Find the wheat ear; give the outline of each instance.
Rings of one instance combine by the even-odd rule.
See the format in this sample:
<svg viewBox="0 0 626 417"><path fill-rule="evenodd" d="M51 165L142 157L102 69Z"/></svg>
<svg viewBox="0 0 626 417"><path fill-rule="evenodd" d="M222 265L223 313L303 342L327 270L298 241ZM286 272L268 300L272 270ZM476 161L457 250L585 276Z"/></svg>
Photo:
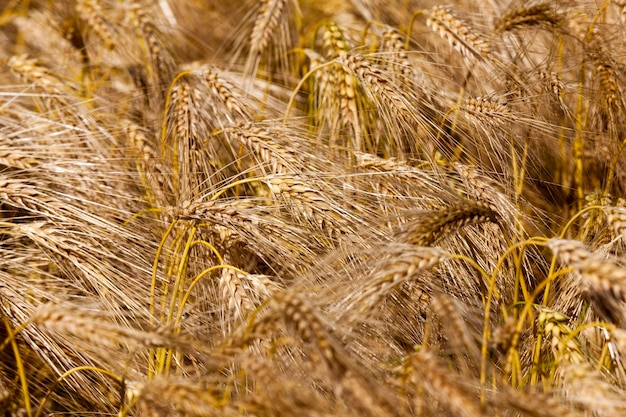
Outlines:
<svg viewBox="0 0 626 417"><path fill-rule="evenodd" d="M483 36L479 34L465 22L454 16L450 10L441 6L435 6L430 11L427 21L427 25L437 32L439 36L448 41L451 46L461 53L463 57L472 60L489 56L491 52L491 48L489 43Z"/></svg>

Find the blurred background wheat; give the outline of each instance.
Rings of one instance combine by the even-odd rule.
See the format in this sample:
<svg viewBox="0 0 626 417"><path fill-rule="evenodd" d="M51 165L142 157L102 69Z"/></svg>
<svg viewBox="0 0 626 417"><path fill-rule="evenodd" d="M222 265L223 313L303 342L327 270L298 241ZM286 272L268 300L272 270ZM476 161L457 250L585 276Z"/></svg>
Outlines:
<svg viewBox="0 0 626 417"><path fill-rule="evenodd" d="M626 414L626 158L623 153L626 142L626 1L452 1L444 5L430 0L248 0L240 2L185 0L5 0L0 2L0 321L0 410L5 416L40 417L44 415L193 416L449 416L612 417Z"/></svg>

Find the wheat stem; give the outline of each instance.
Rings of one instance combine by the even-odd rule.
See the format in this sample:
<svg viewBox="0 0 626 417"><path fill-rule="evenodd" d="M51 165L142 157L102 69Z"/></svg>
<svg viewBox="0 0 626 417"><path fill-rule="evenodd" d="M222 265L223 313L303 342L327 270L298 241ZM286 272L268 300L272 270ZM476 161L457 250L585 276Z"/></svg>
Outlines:
<svg viewBox="0 0 626 417"><path fill-rule="evenodd" d="M7 332L7 338L10 342L12 347L17 373L20 381L20 385L23 398L25 411L28 417L32 417L31 400L29 389L28 380L25 371L24 364L22 360L20 351L15 338L15 333L9 319L4 315L2 315L2 319L5 329Z"/></svg>

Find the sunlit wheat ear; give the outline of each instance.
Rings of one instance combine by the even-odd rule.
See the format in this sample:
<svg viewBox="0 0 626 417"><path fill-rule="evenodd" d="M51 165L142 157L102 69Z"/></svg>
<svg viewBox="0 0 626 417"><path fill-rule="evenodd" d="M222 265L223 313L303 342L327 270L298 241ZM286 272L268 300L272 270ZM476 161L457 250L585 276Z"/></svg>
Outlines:
<svg viewBox="0 0 626 417"><path fill-rule="evenodd" d="M416 70L412 65L405 47L405 43L404 36L396 29L390 27L383 32L382 37L382 43L381 50L386 53L384 54L386 61L391 64L392 69L407 80L412 80L416 78Z"/></svg>
<svg viewBox="0 0 626 417"><path fill-rule="evenodd" d="M304 342L308 356L314 366L318 367L322 366L329 375L330 387L340 396L358 410L360 415L383 416L393 412L396 407L385 394L387 392L384 388L378 387L365 374L365 369L360 369L356 363L350 359L340 342L334 336L330 330L330 326L318 309L301 295L290 291L286 291L275 295L270 304L276 312L280 315L287 326L292 331Z"/></svg>
<svg viewBox="0 0 626 417"><path fill-rule="evenodd" d="M40 162L31 154L22 152L11 147L0 146L0 167L12 168L22 170L28 170L38 166Z"/></svg>
<svg viewBox="0 0 626 417"><path fill-rule="evenodd" d="M615 235L621 237L623 241L626 241L626 208L622 207L609 206L604 208L604 211L607 217L607 221L612 228Z"/></svg>
<svg viewBox="0 0 626 417"><path fill-rule="evenodd" d="M539 327L543 329L546 339L550 342L550 346L553 354L557 361L565 360L581 364L584 360L584 355L581 349L580 343L576 338L574 333L568 325L569 318L559 312L547 309L541 309L538 319Z"/></svg>
<svg viewBox="0 0 626 417"><path fill-rule="evenodd" d="M603 319L619 325L623 323L625 318L626 286L626 268L622 265L618 264L616 259L606 258L599 254L590 252L580 242L555 239L551 239L548 244L560 261L564 262L580 275L581 284L587 291L587 295L592 302L595 310Z"/></svg>
<svg viewBox="0 0 626 417"><path fill-rule="evenodd" d="M251 55L261 54L268 46L274 31L278 25L287 0L262 0L258 3L260 4L250 39L251 47Z"/></svg>
<svg viewBox="0 0 626 417"><path fill-rule="evenodd" d="M621 81L623 78L617 68L612 63L601 60L596 63L595 69L599 82L601 95L608 111L613 112L617 111L623 115L626 111L626 104L624 101L622 88L620 86L624 84ZM615 117L616 115L611 116Z"/></svg>
<svg viewBox="0 0 626 417"><path fill-rule="evenodd" d="M589 297L594 304L596 312L605 320L619 325L623 325L626 318L626 311L624 302L626 302L626 268L617 264L613 260L603 259L594 257L577 264L572 265L574 269L578 271L583 279L583 283L588 289Z"/></svg>
<svg viewBox="0 0 626 417"><path fill-rule="evenodd" d="M363 113L364 100L359 96L358 81L351 72L339 65L321 67L315 74L315 89L316 93L314 105L315 116L322 127L327 123L330 130L331 147L336 142L344 127L350 127L352 149L362 149L364 138ZM324 47L326 56L330 59L334 59L346 53L350 47L342 29L332 22L325 26L324 35ZM308 53L312 69L327 61L313 50Z"/></svg>
<svg viewBox="0 0 626 417"><path fill-rule="evenodd" d="M365 57L355 53L345 53L336 60L346 71L356 78L359 87L364 93L367 98L376 108L378 116L382 122L381 129L394 142L377 145L390 149L393 155L402 154L408 150L412 152L420 151L423 145L416 134L418 129L429 126L431 122L425 119L421 113L415 111L417 104L417 95L413 89L394 84L392 74L389 74ZM410 133L410 140L404 141L406 134ZM378 152L375 148L372 153Z"/></svg>
<svg viewBox="0 0 626 417"><path fill-rule="evenodd" d="M563 94L565 86L558 73L553 71L540 71L539 75L541 79L545 84L544 86L544 90L551 94L560 102L562 106L565 106L563 99Z"/></svg>
<svg viewBox="0 0 626 417"><path fill-rule="evenodd" d="M314 349L316 353L311 359L320 363L333 373L334 377L339 378L347 371L345 359L342 352L337 351L338 347L337 343L330 334L320 314L317 312L315 307L298 294L287 291L276 295L272 301L275 311L281 314L287 326L292 328L298 336L306 343L311 345Z"/></svg>
<svg viewBox="0 0 626 417"><path fill-rule="evenodd" d="M223 268L221 274L219 285L223 301L228 316L232 316L236 319L242 319L251 311L256 308L248 292L249 290L244 286L245 280L245 275L231 269Z"/></svg>
<svg viewBox="0 0 626 417"><path fill-rule="evenodd" d="M350 44L344 34L344 30L334 22L331 22L325 25L323 36L323 42L326 58L331 59L337 58L354 47L354 45Z"/></svg>
<svg viewBox="0 0 626 417"><path fill-rule="evenodd" d="M496 100L484 97L471 97L466 100L462 108L471 118L479 124L484 123L491 126L498 126L508 120L514 120L511 115L506 103Z"/></svg>
<svg viewBox="0 0 626 417"><path fill-rule="evenodd" d="M144 52L148 58L149 66L149 74L153 81L153 88L160 89L164 87L171 81L172 73L172 65L171 60L155 32L156 23L151 20L146 10L146 5L140 0L134 0L129 2L128 11L130 21L139 37L143 39L144 43Z"/></svg>
<svg viewBox="0 0 626 417"><path fill-rule="evenodd" d="M199 416L215 416L219 415L230 416L235 415L233 410L228 410L228 403L224 401L224 393L219 391L219 387L208 387L203 384L191 381L186 378L165 377L160 376L138 386L138 408L155 414L156 415L168 415L174 410L184 415Z"/></svg>
<svg viewBox="0 0 626 417"><path fill-rule="evenodd" d="M619 12L620 22L621 20L622 24L626 23L626 1L622 0L612 0L612 3L618 8Z"/></svg>
<svg viewBox="0 0 626 417"><path fill-rule="evenodd" d="M437 409L443 409L455 416L466 417L481 417L487 415L475 394L470 392L460 385L453 371L442 364L438 358L429 352L424 350L410 355L405 359L404 370L407 382L414 387L423 389L434 401L426 406L430 412L435 413ZM415 392L413 388L408 392Z"/></svg>
<svg viewBox="0 0 626 417"><path fill-rule="evenodd" d="M460 176L464 186L464 191L469 197L487 205L490 209L499 214L503 219L507 219L507 222L513 221L518 212L518 210L504 192L506 190L505 186L500 184L493 179L483 174L475 167L459 163L455 163L453 166Z"/></svg>
<svg viewBox="0 0 626 417"><path fill-rule="evenodd" d="M102 319L102 313L97 310L80 309L66 304L60 305L49 303L40 305L31 316L31 320L36 326L40 326L50 331L66 336L71 336L92 343L96 346L116 350L123 348L133 351L137 349L153 347L183 345L187 342L179 343L175 334L167 331L147 331L125 327Z"/></svg>
<svg viewBox="0 0 626 417"><path fill-rule="evenodd" d="M340 201L332 198L328 189L317 187L315 182L305 177L281 174L268 176L265 182L275 196L284 200L288 209L296 215L317 225L320 230L328 231L332 235L344 233L350 233L349 225L359 223L359 219L350 213L340 205ZM320 181L319 185L324 186Z"/></svg>
<svg viewBox="0 0 626 417"><path fill-rule="evenodd" d="M607 417L621 415L626 412L626 399L623 392L618 389L605 375L587 363L572 363L564 362L557 367L563 379L563 389L567 398L570 402L599 417Z"/></svg>
<svg viewBox="0 0 626 417"><path fill-rule="evenodd" d="M169 101L167 127L161 148L162 158L165 160L169 159L175 175L175 183L178 187L177 194L179 201L196 198L203 188L213 172L212 158L217 159L217 156L212 154L213 146L204 148L200 142L209 136L206 127L205 114L200 113L203 97L187 76L183 76L171 90Z"/></svg>
<svg viewBox="0 0 626 417"><path fill-rule="evenodd" d="M224 127L228 124L232 124L240 122L244 122L252 120L253 109L251 109L249 104L244 99L243 92L230 81L226 79L218 68L214 67L202 70L199 75L202 81L212 94L213 102L208 104L212 107L212 112L218 120L216 121L217 127ZM222 116L227 120L219 120Z"/></svg>
<svg viewBox="0 0 626 417"><path fill-rule="evenodd" d="M442 6L436 6L431 9L426 24L431 28L438 33L439 36L444 39L464 57L470 60L474 60L489 56L491 52L491 46L484 36L478 33L467 23L454 16L450 10Z"/></svg>
<svg viewBox="0 0 626 417"><path fill-rule="evenodd" d="M362 285L347 301L346 313L357 317L362 314L370 312L382 300L396 288L406 282L415 280L419 281L420 273L433 267L449 258L449 254L441 249L433 247L424 247L409 245L403 246L395 243L394 250L380 260L364 280Z"/></svg>
<svg viewBox="0 0 626 417"><path fill-rule="evenodd" d="M253 394L248 394L247 398L242 399L242 403L247 403L249 407L242 406L241 409L249 408L250 413L265 415L292 415L291 411L304 409L313 414L319 413L323 415L327 413L333 414L338 411L334 406L333 401L327 401L321 392L316 392L314 385L306 383L308 375L281 370L276 362L263 358L253 356L246 359L242 365L249 380L249 385L254 389Z"/></svg>
<svg viewBox="0 0 626 417"><path fill-rule="evenodd" d="M532 26L547 26L556 28L560 26L562 22L562 17L557 14L554 4L548 2L537 4L532 4L535 2L527 2L529 4L508 12L501 17L496 27L496 31L504 32L514 30L520 28Z"/></svg>
<svg viewBox="0 0 626 417"><path fill-rule="evenodd" d="M512 388L503 383L500 390L492 396L489 402L494 404L500 409L508 410L525 415L535 417L582 417L586 415L575 408L564 404L562 397L555 395L544 394L536 392L525 392L522 390Z"/></svg>
<svg viewBox="0 0 626 417"><path fill-rule="evenodd" d="M372 172L385 174L408 181L413 185L421 187L425 190L429 190L433 191L433 198L437 199L446 197L449 191L443 187L440 181L436 180L427 170L419 169L400 159L392 157L388 158L382 158L369 153L358 152L354 152L353 155L356 160L358 167Z"/></svg>
<svg viewBox="0 0 626 417"><path fill-rule="evenodd" d="M159 153L152 144L154 141L149 140L144 131L137 124L131 123L126 123L125 129L129 142L134 148L137 153L136 165L144 183L150 202L157 207L164 207L172 204L171 198L174 194L174 187L171 181L172 175L161 161Z"/></svg>
<svg viewBox="0 0 626 417"><path fill-rule="evenodd" d="M361 55L352 53L347 53L338 58L337 62L344 66L348 71L357 77L359 81L364 87L366 92L372 96L372 101L379 101L383 104L389 106L389 111L397 112L400 117L404 117L409 120L410 106L407 100L392 84L388 78L381 69Z"/></svg>
<svg viewBox="0 0 626 417"><path fill-rule="evenodd" d="M187 201L171 212L172 216L177 216L182 219L197 220L224 228L222 229L213 226L211 230L223 240L223 244L228 247L232 246L236 243L243 244L277 271L294 270L300 271L311 263L317 252L321 250L322 244L311 238L311 230L303 229L301 225L295 225L286 219L279 216L275 207L263 206L253 199L236 199L234 200L202 201Z"/></svg>
<svg viewBox="0 0 626 417"><path fill-rule="evenodd" d="M490 222L499 222L499 215L488 205L477 201L467 201L466 203L447 207L441 210L430 213L424 213L418 214L416 219L403 226L405 230L400 234L400 239L417 246L428 246L434 243L439 239L456 231L466 226Z"/></svg>
<svg viewBox="0 0 626 417"><path fill-rule="evenodd" d="M105 44L107 48L112 49L116 46L113 35L110 29L109 25L104 17L101 7L98 0L77 0L76 5L76 9L82 20L85 22L88 29L93 31Z"/></svg>
<svg viewBox="0 0 626 417"><path fill-rule="evenodd" d="M240 144L248 148L254 155L260 163L266 164L270 167L271 173L283 173L285 174L297 172L308 171L305 162L300 159L301 155L296 148L290 148L286 147L275 139L284 140L288 137L285 132L278 129L267 128L260 126L255 126L250 124L246 124L241 126L226 129L225 133L236 143Z"/></svg>
<svg viewBox="0 0 626 417"><path fill-rule="evenodd" d="M549 241L548 245L559 261L565 266L569 265L578 264L593 256L591 252L587 246L581 242L576 240L558 239L554 238Z"/></svg>
<svg viewBox="0 0 626 417"><path fill-rule="evenodd" d="M42 95L42 98L52 101L58 104L62 107L69 104L63 96L66 91L67 85L60 79L53 75L49 69L39 63L34 59L29 58L25 55L21 56L14 56L9 59L8 64L11 71L23 79L31 82L48 95Z"/></svg>
<svg viewBox="0 0 626 417"><path fill-rule="evenodd" d="M32 214L43 213L49 214L53 217L62 218L66 208L66 205L54 199L42 192L42 188L27 181L19 179L13 179L2 175L0 178L0 196L2 196L3 203L8 204L16 208L24 209Z"/></svg>
<svg viewBox="0 0 626 417"><path fill-rule="evenodd" d="M470 366L475 366L479 363L480 357L480 352L475 331L471 330L466 321L470 319L467 309L461 302L446 294L442 293L434 293L431 299L430 310L436 314L438 320L441 324L443 333L446 338L446 343L450 348L452 353L456 355L459 366L463 366L468 358Z"/></svg>
<svg viewBox="0 0 626 417"><path fill-rule="evenodd" d="M270 276L254 274L247 274L228 268L223 268L221 274L219 281L219 288L222 296L221 301L224 305L226 321L239 321L245 319L249 313L256 309L259 304L281 288L280 284L273 280Z"/></svg>
<svg viewBox="0 0 626 417"><path fill-rule="evenodd" d="M252 30L249 39L249 50L243 73L254 78L264 57L268 57L272 54L269 62L283 66L288 62L288 50L296 39L291 39L294 34L293 21L298 12L298 4L293 0L256 0L257 7ZM286 70L279 67L278 70Z"/></svg>

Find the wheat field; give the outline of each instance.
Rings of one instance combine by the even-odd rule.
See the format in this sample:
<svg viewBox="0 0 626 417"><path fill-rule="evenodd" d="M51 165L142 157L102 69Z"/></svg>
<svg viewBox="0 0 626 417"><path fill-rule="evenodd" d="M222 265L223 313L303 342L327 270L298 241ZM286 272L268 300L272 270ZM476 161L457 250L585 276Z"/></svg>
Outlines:
<svg viewBox="0 0 626 417"><path fill-rule="evenodd" d="M626 0L451 1L445 4L427 0L246 0L241 2L186 0L2 0L0 4L0 412L5 416L273 416L616 417L626 413Z"/></svg>

